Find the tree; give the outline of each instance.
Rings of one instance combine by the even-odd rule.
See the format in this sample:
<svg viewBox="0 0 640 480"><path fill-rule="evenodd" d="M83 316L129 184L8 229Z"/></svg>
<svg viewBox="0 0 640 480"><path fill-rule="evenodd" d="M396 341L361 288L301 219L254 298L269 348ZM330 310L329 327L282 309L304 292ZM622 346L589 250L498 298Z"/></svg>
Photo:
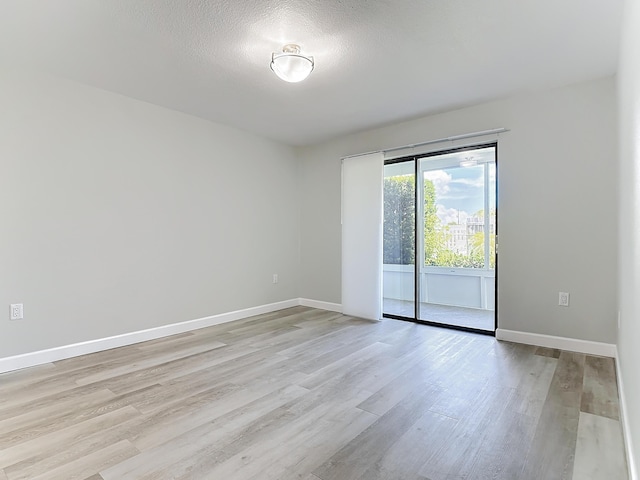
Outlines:
<svg viewBox="0 0 640 480"><path fill-rule="evenodd" d="M413 175L401 175L384 178L384 212L383 235L383 263L405 265L414 264L415 260L415 179Z"/></svg>
<svg viewBox="0 0 640 480"><path fill-rule="evenodd" d="M439 253L446 248L446 236L440 227L440 220L437 215L436 194L435 187L432 181L425 179L424 186L424 243L425 265L432 265L436 264Z"/></svg>
<svg viewBox="0 0 640 480"><path fill-rule="evenodd" d="M413 175L400 175L384 178L384 195L383 260L384 264L411 265L415 264L415 179ZM424 216L423 222L424 234L424 265L431 266L466 268L484 268L484 232L469 233L467 238L468 254L459 253L446 247L451 235L449 226L443 226L437 214L436 191L432 181L425 180L423 194L424 204L423 208ZM490 225L485 225L483 229L490 234L490 268L495 268L495 236L491 232ZM484 218L484 211L480 210L474 214L479 218ZM495 208L490 213L495 219Z"/></svg>
<svg viewBox="0 0 640 480"><path fill-rule="evenodd" d="M484 224L484 232L476 232L470 237L469 244L470 249L469 254L475 267L480 268L484 267L484 250L485 234L489 234L489 257L490 263L489 268L495 268L495 236L491 227L492 219L495 225L495 220L496 212L495 208L490 208L489 215L490 220L488 225ZM473 216L484 219L485 210L482 209L476 212Z"/></svg>
<svg viewBox="0 0 640 480"><path fill-rule="evenodd" d="M415 263L415 179L413 175L398 175L398 176L384 178L384 188L383 263L388 264L410 265ZM436 196L434 184L427 180L424 184L424 220L425 242L425 259L434 258L439 250L445 246L444 235L439 230L440 221L437 215Z"/></svg>
<svg viewBox="0 0 640 480"><path fill-rule="evenodd" d="M476 268L480 268L484 267L484 250L485 232L478 232L473 234L470 241L470 251L469 256ZM495 268L495 235L491 234L489 240L489 247L490 251L489 255L490 263L489 268Z"/></svg>

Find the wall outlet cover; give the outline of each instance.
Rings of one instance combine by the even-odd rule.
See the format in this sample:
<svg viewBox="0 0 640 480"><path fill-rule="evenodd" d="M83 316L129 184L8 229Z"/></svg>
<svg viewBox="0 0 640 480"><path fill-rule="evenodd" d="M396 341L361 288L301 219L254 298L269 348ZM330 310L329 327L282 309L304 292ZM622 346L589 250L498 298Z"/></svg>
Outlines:
<svg viewBox="0 0 640 480"><path fill-rule="evenodd" d="M559 292L559 300L558 304L561 306L569 307L569 293L565 292Z"/></svg>
<svg viewBox="0 0 640 480"><path fill-rule="evenodd" d="M23 304L11 304L10 307L10 316L11 320L18 320L23 318Z"/></svg>

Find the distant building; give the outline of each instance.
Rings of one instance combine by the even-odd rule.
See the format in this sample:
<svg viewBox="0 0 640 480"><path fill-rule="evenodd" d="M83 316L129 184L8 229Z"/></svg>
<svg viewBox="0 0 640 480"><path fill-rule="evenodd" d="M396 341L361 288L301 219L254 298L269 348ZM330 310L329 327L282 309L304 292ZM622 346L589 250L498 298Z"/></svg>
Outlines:
<svg viewBox="0 0 640 480"><path fill-rule="evenodd" d="M466 255L468 254L467 231L465 225L458 225L454 224L445 226L443 230L447 234L446 239L446 245L447 249L460 254Z"/></svg>
<svg viewBox="0 0 640 480"><path fill-rule="evenodd" d="M476 216L471 216L466 218L467 232L470 236L477 233L484 233L484 217ZM496 219L495 214L490 214L490 234L495 234L495 229Z"/></svg>
<svg viewBox="0 0 640 480"><path fill-rule="evenodd" d="M446 234L446 249L462 255L468 255L470 250L469 241L472 236L478 233L485 233L484 216L468 216L464 224L451 224L441 227L442 231ZM496 218L494 213L490 217L490 223L489 234L494 235L496 231Z"/></svg>

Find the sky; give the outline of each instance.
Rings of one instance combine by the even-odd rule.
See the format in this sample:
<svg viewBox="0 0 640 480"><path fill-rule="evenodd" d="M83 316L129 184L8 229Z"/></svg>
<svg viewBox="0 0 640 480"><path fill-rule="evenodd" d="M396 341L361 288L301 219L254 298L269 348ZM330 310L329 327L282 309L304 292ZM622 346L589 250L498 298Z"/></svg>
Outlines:
<svg viewBox="0 0 640 480"><path fill-rule="evenodd" d="M437 214L443 224L456 223L465 223L466 218L484 208L484 163L473 166L463 167L458 166L447 168L425 171L424 178L433 181L436 192ZM456 166L464 159L485 160L485 150L491 150L491 156L493 156L492 148L456 153L449 156L456 157ZM495 192L495 164L488 164L490 183L490 192ZM490 193L493 200L491 207L495 207L495 194ZM438 159L444 159L440 155Z"/></svg>

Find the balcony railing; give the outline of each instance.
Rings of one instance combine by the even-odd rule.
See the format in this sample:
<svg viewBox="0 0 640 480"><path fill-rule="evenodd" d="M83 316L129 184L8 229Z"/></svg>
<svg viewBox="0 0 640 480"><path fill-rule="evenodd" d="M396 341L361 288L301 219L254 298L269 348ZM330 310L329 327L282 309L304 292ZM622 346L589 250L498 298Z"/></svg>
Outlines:
<svg viewBox="0 0 640 480"><path fill-rule="evenodd" d="M491 269L457 268L443 267L423 267L420 273L420 302L490 310L495 310L495 270ZM414 301L414 265L398 265L384 264L383 269L383 297L392 299L410 301Z"/></svg>

